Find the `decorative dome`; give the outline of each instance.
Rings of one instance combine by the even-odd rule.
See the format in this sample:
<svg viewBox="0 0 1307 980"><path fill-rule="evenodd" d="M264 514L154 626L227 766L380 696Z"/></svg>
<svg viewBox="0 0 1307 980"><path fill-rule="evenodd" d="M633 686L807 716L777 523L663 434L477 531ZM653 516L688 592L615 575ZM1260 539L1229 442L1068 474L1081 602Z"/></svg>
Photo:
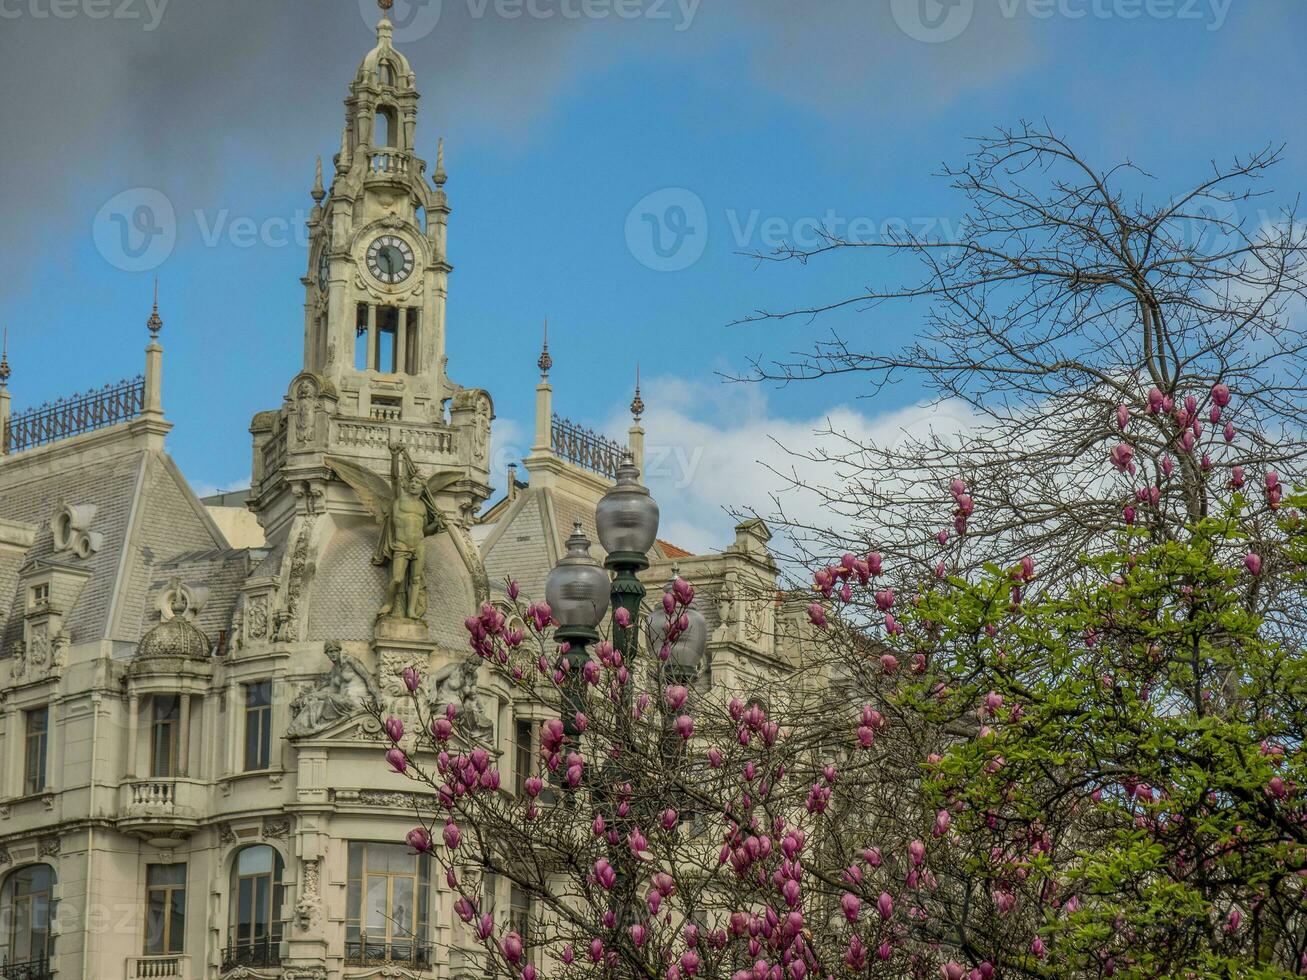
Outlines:
<svg viewBox="0 0 1307 980"><path fill-rule="evenodd" d="M413 72L410 61L392 45L393 27L390 21L384 17L377 25L378 44L365 57L359 67L358 80L366 83L375 78L379 84L402 88L410 88ZM388 77L386 71L388 66L394 74Z"/></svg>
<svg viewBox="0 0 1307 980"><path fill-rule="evenodd" d="M184 615L187 605L182 591L178 590L173 593L172 608L173 614L171 618L162 621L145 634L138 645L136 659L140 660L166 658L197 659L209 659L210 645L206 635Z"/></svg>

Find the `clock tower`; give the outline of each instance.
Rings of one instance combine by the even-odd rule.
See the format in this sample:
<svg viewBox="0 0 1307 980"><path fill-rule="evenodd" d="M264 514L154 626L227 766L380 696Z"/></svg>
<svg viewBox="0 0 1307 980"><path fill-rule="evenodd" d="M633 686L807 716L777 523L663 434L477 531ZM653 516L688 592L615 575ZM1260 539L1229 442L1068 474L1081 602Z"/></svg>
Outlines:
<svg viewBox="0 0 1307 980"><path fill-rule="evenodd" d="M271 539L317 508L352 507L333 479L329 458L347 460L387 476L393 447L400 446L422 473L463 471L442 495L441 506L467 523L489 494L489 426L494 410L487 392L458 386L447 377L445 347L445 307L450 266L446 253L446 230L450 210L444 188L443 146L439 144L433 173L417 152L418 90L410 62L392 45L393 26L384 14L377 26L377 44L363 59L349 85L339 151L334 157L329 189L319 160L312 193L305 288L303 368L291 383L281 410L257 414L254 420L253 490L250 503Z"/></svg>

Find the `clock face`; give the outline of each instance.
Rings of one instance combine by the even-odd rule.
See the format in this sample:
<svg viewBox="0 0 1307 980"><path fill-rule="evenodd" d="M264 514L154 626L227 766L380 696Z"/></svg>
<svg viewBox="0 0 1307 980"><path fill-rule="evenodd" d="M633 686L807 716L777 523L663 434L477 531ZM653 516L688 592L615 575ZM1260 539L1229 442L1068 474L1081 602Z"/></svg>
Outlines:
<svg viewBox="0 0 1307 980"><path fill-rule="evenodd" d="M414 254L410 245L402 238L392 235L383 235L374 240L368 247L366 255L367 266L372 275L382 283L395 284L405 281L414 269Z"/></svg>

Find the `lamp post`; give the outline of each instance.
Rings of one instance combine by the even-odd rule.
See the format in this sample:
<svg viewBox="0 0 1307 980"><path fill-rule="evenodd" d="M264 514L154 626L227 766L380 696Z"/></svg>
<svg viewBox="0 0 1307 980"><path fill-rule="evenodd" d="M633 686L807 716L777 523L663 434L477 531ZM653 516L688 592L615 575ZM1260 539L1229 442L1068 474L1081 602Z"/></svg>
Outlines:
<svg viewBox="0 0 1307 980"><path fill-rule="evenodd" d="M578 521L566 543L567 553L550 572L546 584L546 600L560 624L555 636L569 645L564 657L567 667L563 690L563 719L564 733L573 744L579 744L580 733L575 717L584 705L584 667L588 659L587 645L599 640L598 627L609 607L609 577L589 555L590 543Z"/></svg>
<svg viewBox="0 0 1307 980"><path fill-rule="evenodd" d="M596 506L596 524L600 541L607 554L604 566L614 573L611 588L611 603L615 611L624 608L628 616L626 627L614 621L613 642L630 672L634 670L633 662L638 646L640 607L646 593L636 574L649 566L648 552L655 542L659 523L659 508L647 489L639 481L639 472L629 452L624 455L618 468L616 481Z"/></svg>

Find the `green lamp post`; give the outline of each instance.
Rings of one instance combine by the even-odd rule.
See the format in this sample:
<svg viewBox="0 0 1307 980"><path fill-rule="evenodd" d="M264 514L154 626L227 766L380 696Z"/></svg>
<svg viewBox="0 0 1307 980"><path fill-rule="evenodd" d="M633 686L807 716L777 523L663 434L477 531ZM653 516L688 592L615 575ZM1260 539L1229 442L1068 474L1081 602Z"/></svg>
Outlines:
<svg viewBox="0 0 1307 980"><path fill-rule="evenodd" d="M624 454L617 471L616 483L597 504L596 524L601 545L607 554L604 566L615 574L610 588L613 610L624 609L629 618L625 627L614 621L613 642L630 671L634 669L633 661L638 648L640 607L646 593L636 574L649 566L648 553L655 541L659 522L659 508L647 489L639 481L639 472L629 452Z"/></svg>
<svg viewBox="0 0 1307 980"><path fill-rule="evenodd" d="M568 667L563 687L563 725L565 734L573 744L579 744L580 733L576 723L576 713L584 707L584 668L589 656L587 647L600 639L597 628L609 608L609 575L589 556L590 542L578 521L566 543L568 551L551 571L546 582L546 600L559 624L555 637L569 645L564 657Z"/></svg>

